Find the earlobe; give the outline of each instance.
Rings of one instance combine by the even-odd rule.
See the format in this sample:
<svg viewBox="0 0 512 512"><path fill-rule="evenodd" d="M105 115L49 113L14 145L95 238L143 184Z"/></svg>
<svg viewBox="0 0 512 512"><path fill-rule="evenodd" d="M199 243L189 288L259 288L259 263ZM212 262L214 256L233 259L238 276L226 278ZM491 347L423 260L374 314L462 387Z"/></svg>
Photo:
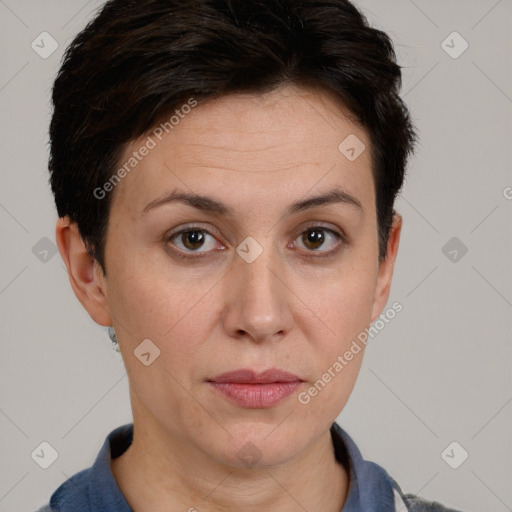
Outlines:
<svg viewBox="0 0 512 512"><path fill-rule="evenodd" d="M395 213L389 235L385 260L380 263L376 289L371 318L371 322L375 321L382 312L388 300L389 296L393 272L399 245L400 236L402 224L402 218L399 214Z"/></svg>
<svg viewBox="0 0 512 512"><path fill-rule="evenodd" d="M68 217L58 218L56 229L56 240L59 251L67 269L70 283L77 298L95 322L103 326L109 326L113 324L108 310L106 298L106 281L102 271L96 260L88 253L81 237L76 223L72 223Z"/></svg>

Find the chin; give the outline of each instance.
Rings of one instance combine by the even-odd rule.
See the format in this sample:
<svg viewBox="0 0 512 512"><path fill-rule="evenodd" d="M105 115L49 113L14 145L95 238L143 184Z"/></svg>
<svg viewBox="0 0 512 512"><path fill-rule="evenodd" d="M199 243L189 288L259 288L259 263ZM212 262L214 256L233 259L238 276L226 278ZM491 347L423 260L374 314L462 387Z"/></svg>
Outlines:
<svg viewBox="0 0 512 512"><path fill-rule="evenodd" d="M221 439L216 440L213 447L210 444L209 451L213 449L216 453L212 455L225 465L236 468L262 468L279 466L288 462L301 452L306 446L310 440L307 431L299 428L295 429L290 425L249 422L226 428L232 437L227 434Z"/></svg>

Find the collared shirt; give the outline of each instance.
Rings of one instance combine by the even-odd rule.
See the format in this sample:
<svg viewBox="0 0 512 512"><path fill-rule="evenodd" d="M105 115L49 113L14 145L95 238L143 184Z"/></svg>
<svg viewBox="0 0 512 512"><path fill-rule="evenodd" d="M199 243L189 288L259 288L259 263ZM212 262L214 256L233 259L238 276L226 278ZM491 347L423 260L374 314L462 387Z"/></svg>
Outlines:
<svg viewBox="0 0 512 512"><path fill-rule="evenodd" d="M447 508L437 503L432 503L410 494L404 495L398 485L382 467L373 462L364 460L357 446L348 433L335 422L330 428L336 458L348 471L350 480L347 498L340 512L458 512ZM36 512L133 512L118 486L110 466L111 458L116 458L126 451L133 441L133 422L113 429L107 437L92 467L78 472L59 486L51 496L48 504L41 508Z"/></svg>

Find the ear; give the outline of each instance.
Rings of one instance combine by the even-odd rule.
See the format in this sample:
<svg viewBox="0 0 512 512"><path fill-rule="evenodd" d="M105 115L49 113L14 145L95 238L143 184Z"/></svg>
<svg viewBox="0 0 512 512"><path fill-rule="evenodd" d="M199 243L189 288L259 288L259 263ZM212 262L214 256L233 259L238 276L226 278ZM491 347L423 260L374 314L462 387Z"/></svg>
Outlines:
<svg viewBox="0 0 512 512"><path fill-rule="evenodd" d="M402 217L395 213L389 235L385 259L379 265L379 269L376 289L372 311L371 322L375 321L382 312L388 300L389 296L393 272L399 245L400 236L402 224Z"/></svg>
<svg viewBox="0 0 512 512"><path fill-rule="evenodd" d="M76 224L71 222L68 217L58 218L56 229L56 240L59 251L67 269L70 283L77 298L95 322L103 326L111 326L112 322L108 309L106 299L106 279L99 264L87 251L81 237Z"/></svg>

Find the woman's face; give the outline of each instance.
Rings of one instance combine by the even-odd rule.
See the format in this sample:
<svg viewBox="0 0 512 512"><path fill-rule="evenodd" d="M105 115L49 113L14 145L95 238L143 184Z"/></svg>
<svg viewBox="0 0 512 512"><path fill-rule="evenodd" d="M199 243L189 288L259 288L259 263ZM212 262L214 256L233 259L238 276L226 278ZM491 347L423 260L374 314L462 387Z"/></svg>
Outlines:
<svg viewBox="0 0 512 512"><path fill-rule="evenodd" d="M281 464L303 451L326 431L345 405L358 375L364 350L357 353L340 371L332 368L385 305L394 258L379 266L375 195L367 133L347 119L329 96L290 86L269 94L229 96L196 106L169 129L150 134L155 145L144 136L129 145L119 168L137 151L138 162L115 187L105 247L106 276L101 282L110 321L115 328L128 374L135 424L156 425L171 438L221 463L240 466L248 459L263 465ZM278 384L284 377L269 372L267 384L250 384L250 374L219 378L228 371L251 370L256 374L273 369L291 373L291 382ZM172 193L195 196L193 203L169 198ZM307 392L320 378L325 383L316 394ZM306 202L318 196L329 196L329 201ZM331 378L321 377L331 369Z"/></svg>

